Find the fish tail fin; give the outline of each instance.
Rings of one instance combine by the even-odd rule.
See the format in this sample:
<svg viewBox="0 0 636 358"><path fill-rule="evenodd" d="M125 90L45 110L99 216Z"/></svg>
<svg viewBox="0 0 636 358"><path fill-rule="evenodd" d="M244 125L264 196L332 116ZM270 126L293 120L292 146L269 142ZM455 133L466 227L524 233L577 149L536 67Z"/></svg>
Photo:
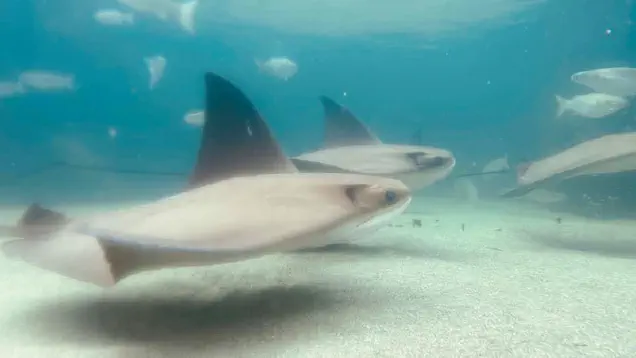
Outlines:
<svg viewBox="0 0 636 358"><path fill-rule="evenodd" d="M508 153L505 153L504 158L503 168L504 170L508 170L510 169L509 158L509 157Z"/></svg>
<svg viewBox="0 0 636 358"><path fill-rule="evenodd" d="M27 92L27 87L21 82L16 82L16 92L20 94L23 94Z"/></svg>
<svg viewBox="0 0 636 358"><path fill-rule="evenodd" d="M191 34L195 34L195 22L196 12L199 4L199 0L194 0L179 5L179 21L182 28L186 31Z"/></svg>
<svg viewBox="0 0 636 358"><path fill-rule="evenodd" d="M525 174L529 168L531 164L532 163L528 162L526 163L522 163L518 165L516 169L517 179L518 183L520 181L520 177L521 179Z"/></svg>
<svg viewBox="0 0 636 358"><path fill-rule="evenodd" d="M263 61L261 59L255 58L253 60L255 64L259 70L260 71L262 70L263 66Z"/></svg>
<svg viewBox="0 0 636 358"><path fill-rule="evenodd" d="M76 81L76 76L74 75L70 75L69 78L67 85L67 88L70 90L76 90L80 87Z"/></svg>
<svg viewBox="0 0 636 358"><path fill-rule="evenodd" d="M557 104L556 117L560 117L562 115L567 111L569 102L568 101L568 100L556 94L555 98L557 102Z"/></svg>

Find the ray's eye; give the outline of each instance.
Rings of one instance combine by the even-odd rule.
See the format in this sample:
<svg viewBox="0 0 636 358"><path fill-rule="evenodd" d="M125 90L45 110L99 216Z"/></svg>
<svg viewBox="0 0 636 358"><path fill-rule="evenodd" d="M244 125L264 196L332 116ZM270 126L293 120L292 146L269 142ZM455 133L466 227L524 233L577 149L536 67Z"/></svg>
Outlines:
<svg viewBox="0 0 636 358"><path fill-rule="evenodd" d="M394 204L397 200L397 195L394 191L388 190L385 193L385 200L387 204Z"/></svg>

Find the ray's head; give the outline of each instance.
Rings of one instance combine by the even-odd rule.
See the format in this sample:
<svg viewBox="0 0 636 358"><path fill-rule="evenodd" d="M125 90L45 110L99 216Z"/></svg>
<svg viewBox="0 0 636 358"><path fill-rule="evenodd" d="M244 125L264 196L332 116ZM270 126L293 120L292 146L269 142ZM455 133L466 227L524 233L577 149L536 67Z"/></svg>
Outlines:
<svg viewBox="0 0 636 358"><path fill-rule="evenodd" d="M320 96L325 114L324 120L325 124L324 150L299 156L293 160L300 170L313 170L336 171L384 176L388 176L402 180L412 189L420 189L446 177L455 166L455 159L449 151L433 147L422 146L422 129L418 128L411 141L413 145L401 145L385 144L361 121L348 109L328 97ZM323 165L314 165L318 163Z"/></svg>
<svg viewBox="0 0 636 358"><path fill-rule="evenodd" d="M581 71L582 72L577 72L571 75L571 80L574 82L580 82L585 79L586 75L585 72Z"/></svg>
<svg viewBox="0 0 636 358"><path fill-rule="evenodd" d="M420 146L404 146L398 147L402 153L405 169L394 176L403 181L412 190L417 190L425 187L445 178L451 173L455 166L456 162L455 158L451 152L440 148Z"/></svg>
<svg viewBox="0 0 636 358"><path fill-rule="evenodd" d="M407 186L398 180L380 178L381 180L374 178L376 182L371 184L358 184L345 186L344 193L346 197L350 200L353 205L360 209L360 212L387 211L391 211L408 203L411 199L411 193Z"/></svg>
<svg viewBox="0 0 636 358"><path fill-rule="evenodd" d="M455 165L455 158L451 153L445 150L434 148L434 151L429 148L407 153L407 156L412 162L417 171L427 171L436 170L443 171L452 170Z"/></svg>
<svg viewBox="0 0 636 358"><path fill-rule="evenodd" d="M345 237L349 240L357 238L380 228L399 215L408 207L412 199L411 191L402 181L390 178L352 174L341 176L347 180L341 184L341 198L351 209L354 214L349 217L348 221L337 230L330 235L333 237Z"/></svg>

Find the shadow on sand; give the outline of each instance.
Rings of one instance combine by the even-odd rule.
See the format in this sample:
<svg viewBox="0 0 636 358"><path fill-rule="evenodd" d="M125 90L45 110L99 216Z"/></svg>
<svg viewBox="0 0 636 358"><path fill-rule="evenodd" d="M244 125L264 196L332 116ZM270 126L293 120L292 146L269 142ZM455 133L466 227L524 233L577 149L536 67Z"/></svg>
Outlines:
<svg viewBox="0 0 636 358"><path fill-rule="evenodd" d="M158 297L148 298L114 297L76 300L36 307L20 318L23 323L25 319L34 322L29 333L39 338L44 338L56 343L69 343L81 346L98 344L103 345L139 344L152 349L188 352L219 348L230 345L258 343L280 339L272 334L272 326L284 326L292 320L308 316L311 312L329 310L337 304L332 291L310 286L297 285L289 287L273 287L261 290L232 293L220 298L201 299L171 299Z"/></svg>
<svg viewBox="0 0 636 358"><path fill-rule="evenodd" d="M603 237L583 235L579 235L576 237L561 237L558 233L552 232L525 231L524 235L528 240L546 247L554 249L590 253L609 257L622 258L636 258L636 237L626 237L622 238L610 237Z"/></svg>
<svg viewBox="0 0 636 358"><path fill-rule="evenodd" d="M315 253L336 254L357 256L366 257L377 257L396 256L420 259L437 259L449 261L453 260L451 254L440 249L421 245L423 244L413 245L392 245L370 244L340 243L335 243L323 247L299 250L295 253Z"/></svg>

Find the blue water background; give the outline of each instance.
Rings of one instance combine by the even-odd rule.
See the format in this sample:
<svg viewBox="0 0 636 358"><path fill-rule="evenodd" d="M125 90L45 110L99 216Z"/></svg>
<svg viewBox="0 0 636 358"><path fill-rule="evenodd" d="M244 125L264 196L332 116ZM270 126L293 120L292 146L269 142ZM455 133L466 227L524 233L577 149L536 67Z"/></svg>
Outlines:
<svg viewBox="0 0 636 358"><path fill-rule="evenodd" d="M133 28L102 27L92 20L95 3L70 0L42 1L6 0L0 5L0 77L9 79L26 69L47 69L74 73L79 87L76 92L64 94L33 94L0 102L0 146L1 182L59 159L59 152L51 148L52 137L69 138L83 144L105 164L138 169L188 171L194 161L200 131L182 122L185 111L202 107L202 74L210 69L232 80L246 92L270 124L288 154L297 154L320 147L322 110L316 96L327 94L350 108L386 142L407 142L415 129L422 128L424 143L450 149L457 155L459 173L474 170L473 161L482 165L487 161L508 152L513 162L531 159L580 140L569 126L554 121L555 93L568 96L586 91L568 80L574 71L619 65L636 65L636 29L630 21L635 17L633 4L624 0L552 0L515 17L520 21L437 38L394 37L380 44L372 38L342 38L296 35L266 29L216 24L213 20L197 19L197 36L191 37L170 24L146 18ZM16 182L4 189L2 201L93 198L106 184L85 173L60 170ZM253 59L286 54L299 64L299 74L287 83L259 73ZM156 90L148 91L148 76L142 58L161 53L168 61L165 76ZM629 111L620 118L593 125L585 134L625 130L634 119L633 111ZM180 179L153 178L160 186L140 196L171 192L184 184ZM106 134L109 127L117 128L119 135L113 140Z"/></svg>

